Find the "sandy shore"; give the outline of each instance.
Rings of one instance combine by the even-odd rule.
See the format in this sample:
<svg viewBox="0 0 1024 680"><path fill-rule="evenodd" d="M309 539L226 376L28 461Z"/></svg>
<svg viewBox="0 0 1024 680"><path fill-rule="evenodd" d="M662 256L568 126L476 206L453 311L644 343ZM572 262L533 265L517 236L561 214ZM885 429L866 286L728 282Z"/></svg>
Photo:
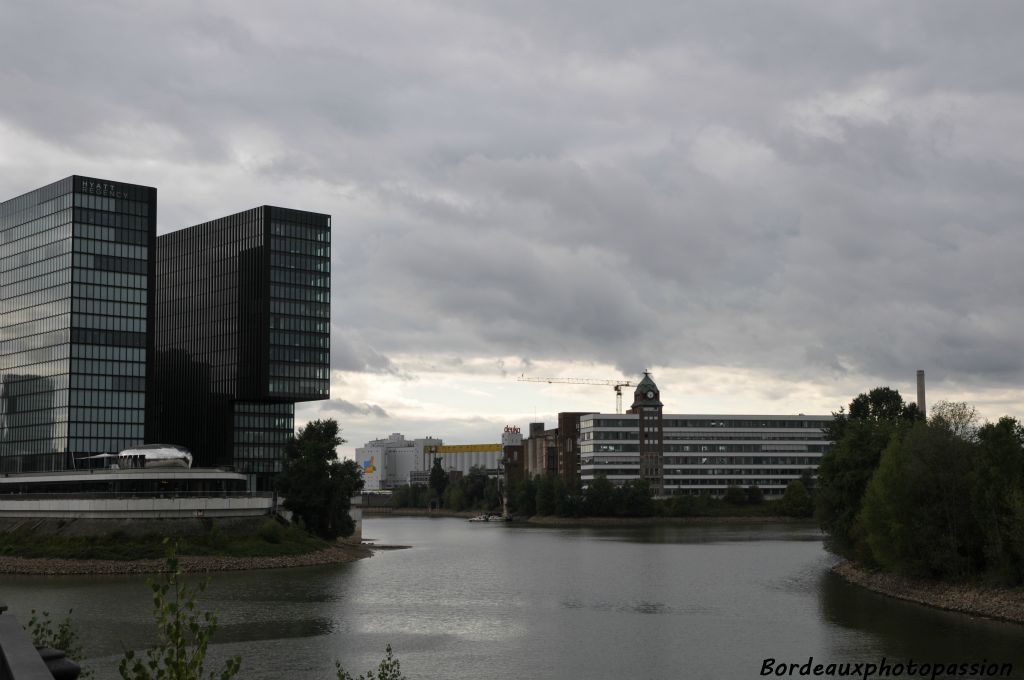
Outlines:
<svg viewBox="0 0 1024 680"><path fill-rule="evenodd" d="M389 546L374 547L358 545L339 544L323 550L298 555L255 557L191 556L183 555L178 558L181 569L189 573L298 567L345 563L372 556L374 549L385 549ZM55 575L85 574L90 575L143 574L165 571L165 559L125 560L82 560L41 558L37 559L5 556L0 556L0 574Z"/></svg>
<svg viewBox="0 0 1024 680"><path fill-rule="evenodd" d="M843 562L833 567L833 571L847 581L881 594L942 609L1017 623L1024 623L1024 590L981 586L966 584L949 584L908 578L880 572L873 572L848 562Z"/></svg>

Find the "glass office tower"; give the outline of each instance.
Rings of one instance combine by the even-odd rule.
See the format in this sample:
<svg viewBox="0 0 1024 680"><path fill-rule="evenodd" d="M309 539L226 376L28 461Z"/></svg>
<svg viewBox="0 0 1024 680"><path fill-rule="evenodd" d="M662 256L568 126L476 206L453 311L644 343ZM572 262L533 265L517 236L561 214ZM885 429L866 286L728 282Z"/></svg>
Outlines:
<svg viewBox="0 0 1024 680"><path fill-rule="evenodd" d="M118 451L145 442L144 416L147 400L147 357L151 355L152 345L154 250L156 227L156 188L79 176L72 176L0 204L0 472L71 469L82 456Z"/></svg>
<svg viewBox="0 0 1024 680"><path fill-rule="evenodd" d="M295 402L329 398L330 286L330 215L264 206L160 236L157 244L155 393L148 414L154 440L183 444L193 452L197 466L230 466L249 476L251 489L268 489L283 460L285 443L293 431Z"/></svg>

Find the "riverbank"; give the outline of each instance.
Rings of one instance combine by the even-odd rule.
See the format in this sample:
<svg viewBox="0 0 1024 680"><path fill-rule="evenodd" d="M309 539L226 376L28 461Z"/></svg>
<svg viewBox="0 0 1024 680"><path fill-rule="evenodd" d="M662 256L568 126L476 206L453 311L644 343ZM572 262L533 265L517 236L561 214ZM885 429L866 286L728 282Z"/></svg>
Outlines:
<svg viewBox="0 0 1024 680"><path fill-rule="evenodd" d="M339 544L304 554L242 557L202 555L178 555L179 567L186 573L286 568L345 563L373 556L373 550L370 546ZM146 559L124 560L92 559L30 558L9 556L0 556L0 574L45 575L120 575L161 573L167 569L165 559ZM387 549L391 546L381 546L376 549Z"/></svg>
<svg viewBox="0 0 1024 680"><path fill-rule="evenodd" d="M881 594L941 609L1017 623L1024 624L1024 589L998 588L967 584L951 584L908 578L881 572L874 572L848 562L844 562L833 566L832 571L848 582Z"/></svg>
<svg viewBox="0 0 1024 680"><path fill-rule="evenodd" d="M814 520L781 516L762 516L754 515L732 516L715 516L668 517L664 516L638 517L582 517L532 516L527 518L515 517L513 523L523 523L540 526L640 526L663 525L770 524L795 524L814 525ZM393 517L442 517L469 518L479 515L481 511L460 511L436 510L428 511L422 508L397 508L382 512L369 512L364 508L364 517L376 518Z"/></svg>
<svg viewBox="0 0 1024 680"><path fill-rule="evenodd" d="M780 523L814 525L813 520L784 517L762 516L699 516L677 517L654 516L650 517L582 517L578 518L551 516L534 516L525 520L525 523L542 526L642 526L665 525L681 526L692 525L729 525L774 524Z"/></svg>

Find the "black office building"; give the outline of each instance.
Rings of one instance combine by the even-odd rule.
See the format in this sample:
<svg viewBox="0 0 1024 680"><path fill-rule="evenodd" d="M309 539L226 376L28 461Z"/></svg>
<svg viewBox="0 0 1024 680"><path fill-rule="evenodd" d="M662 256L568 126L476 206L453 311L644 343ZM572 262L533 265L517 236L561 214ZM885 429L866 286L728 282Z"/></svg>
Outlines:
<svg viewBox="0 0 1024 680"><path fill-rule="evenodd" d="M147 359L152 356L154 246L156 229L156 188L79 176L72 176L0 204L0 471L7 472L69 469L84 455L115 452L144 443L147 396Z"/></svg>
<svg viewBox="0 0 1024 680"><path fill-rule="evenodd" d="M157 242L155 321L155 392L146 414L153 440L187 445L199 466L227 465L249 476L251 489L268 489L273 475L281 470L284 445L294 428L294 403L329 398L330 288L330 215L263 206L158 237Z"/></svg>

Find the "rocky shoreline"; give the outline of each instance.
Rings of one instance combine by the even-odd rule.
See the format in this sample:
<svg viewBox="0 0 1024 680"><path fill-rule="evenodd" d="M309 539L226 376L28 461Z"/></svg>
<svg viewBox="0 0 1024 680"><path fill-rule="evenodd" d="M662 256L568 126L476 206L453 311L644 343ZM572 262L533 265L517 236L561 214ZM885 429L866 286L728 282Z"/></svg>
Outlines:
<svg viewBox="0 0 1024 680"><path fill-rule="evenodd" d="M374 546L340 544L322 550L296 555L249 557L207 556L178 556L179 567L186 573L286 568L345 563L373 556L373 549L386 549L388 546ZM121 575L158 573L165 571L165 559L118 560L33 558L0 556L0 574L43 575Z"/></svg>
<svg viewBox="0 0 1024 680"><path fill-rule="evenodd" d="M532 516L524 521L530 524L545 526L641 526L664 525L738 525L761 524L799 524L814 525L812 520L770 516L705 516L671 517L658 516L646 517L584 517Z"/></svg>
<svg viewBox="0 0 1024 680"><path fill-rule="evenodd" d="M992 587L969 584L950 584L909 578L881 572L874 572L848 562L843 562L832 567L832 571L848 582L881 594L941 609L1016 623L1024 625L1024 590Z"/></svg>

